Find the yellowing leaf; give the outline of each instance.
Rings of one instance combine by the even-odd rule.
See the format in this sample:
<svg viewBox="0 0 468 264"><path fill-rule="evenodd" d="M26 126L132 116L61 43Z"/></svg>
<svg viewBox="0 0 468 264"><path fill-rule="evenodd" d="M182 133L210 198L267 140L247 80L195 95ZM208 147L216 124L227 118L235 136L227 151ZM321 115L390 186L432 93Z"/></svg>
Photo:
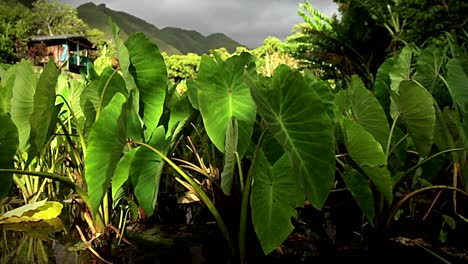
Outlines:
<svg viewBox="0 0 468 264"><path fill-rule="evenodd" d="M44 200L42 201L25 205L10 211L6 213L0 217L0 224L13 223L29 222L33 222L43 220L47 220L55 218L59 216L63 207L61 203L53 201L48 201Z"/></svg>

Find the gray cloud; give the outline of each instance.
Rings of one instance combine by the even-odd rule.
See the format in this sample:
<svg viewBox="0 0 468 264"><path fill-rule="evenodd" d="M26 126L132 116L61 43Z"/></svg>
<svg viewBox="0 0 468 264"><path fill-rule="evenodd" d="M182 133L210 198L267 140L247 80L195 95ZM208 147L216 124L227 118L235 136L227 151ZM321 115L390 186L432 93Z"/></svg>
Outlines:
<svg viewBox="0 0 468 264"><path fill-rule="evenodd" d="M290 34L292 29L295 24L302 22L302 18L297 13L297 9L302 0L241 0L233 1L211 0L161 0L157 1L151 0L106 0L102 1L92 1L97 3L105 3L108 8L129 13L143 19L159 28L169 26L198 31L205 35L220 32L251 48L261 45L264 39L269 36L274 36L283 39ZM336 4L331 0L310 0L311 4L320 11L328 15L337 12ZM84 0L61 0L75 6L88 2Z"/></svg>

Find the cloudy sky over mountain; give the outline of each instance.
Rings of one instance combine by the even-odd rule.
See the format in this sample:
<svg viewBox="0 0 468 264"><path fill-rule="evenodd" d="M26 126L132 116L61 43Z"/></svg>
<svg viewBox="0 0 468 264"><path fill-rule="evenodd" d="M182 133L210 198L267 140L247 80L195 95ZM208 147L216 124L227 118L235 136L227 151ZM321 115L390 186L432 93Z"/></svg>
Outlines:
<svg viewBox="0 0 468 264"><path fill-rule="evenodd" d="M157 1L151 0L102 0L93 2L97 4L105 3L108 8L128 13L143 19L159 28L170 26L196 30L206 35L213 33L220 32L251 48L258 47L267 36L275 36L282 39L290 34L292 29L295 24L302 22L301 18L297 13L298 4L304 0L237 0L233 1L221 0L161 0ZM337 9L336 4L331 0L310 0L311 4L320 11L328 15L335 13ZM60 0L76 7L91 0Z"/></svg>

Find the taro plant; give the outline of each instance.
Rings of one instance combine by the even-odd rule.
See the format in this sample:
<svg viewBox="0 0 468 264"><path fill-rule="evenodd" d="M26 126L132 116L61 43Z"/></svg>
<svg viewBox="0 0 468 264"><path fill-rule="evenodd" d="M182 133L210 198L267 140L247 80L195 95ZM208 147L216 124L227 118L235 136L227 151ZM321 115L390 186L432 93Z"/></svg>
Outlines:
<svg viewBox="0 0 468 264"><path fill-rule="evenodd" d="M405 202L410 201L417 195L432 190L452 190L454 212L462 219L467 219L457 212L457 204L456 193L462 193L466 183L465 169L466 133L463 127L464 112L460 110L463 105L459 92L467 86L462 80L467 73L463 68L463 62L466 58L448 58L446 49L432 46L419 50L412 46L407 46L400 53L386 61L379 69L375 83L375 94L365 88L361 80L355 75L348 84L348 88L335 94L334 100L344 146L340 152L337 160L340 165L339 172L346 185L372 226L382 230L386 229L396 214L402 207ZM403 199L395 201L395 193L403 194ZM441 186L432 184L436 182L442 182ZM438 195L430 208L437 202ZM446 170L448 164L451 170Z"/></svg>

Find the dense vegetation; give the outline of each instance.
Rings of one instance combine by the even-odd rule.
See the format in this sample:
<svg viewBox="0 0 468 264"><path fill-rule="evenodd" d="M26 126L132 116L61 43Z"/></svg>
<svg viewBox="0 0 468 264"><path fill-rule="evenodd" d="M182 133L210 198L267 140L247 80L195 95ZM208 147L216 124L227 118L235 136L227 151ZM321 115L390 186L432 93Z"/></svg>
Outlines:
<svg viewBox="0 0 468 264"><path fill-rule="evenodd" d="M118 67L112 69L110 57L103 51L91 75L78 77L61 72L52 61L38 74L27 60L0 67L0 195L4 197L22 197L27 207L0 215L0 224L55 219L62 208L60 201L76 193L84 201L71 209L78 220L76 226L87 248L99 256L99 248L119 244L128 225L137 222L164 224L216 222L226 245L225 250L231 260L254 262L260 251L266 255L278 254L292 233L322 226L331 221L336 228L336 235L323 231L318 238L334 253L352 244L390 256L389 239L410 236L429 256L445 261L450 255L443 249L446 245L466 250L468 179L466 153L468 129L466 124L468 77L468 57L465 20L466 4L461 1L435 1L432 6L423 1L401 2L340 0L341 18L329 18L318 12L307 2L300 5L299 13L305 20L284 43L274 37L266 39L264 45L254 50L239 48L231 54L225 49L212 50L209 54L168 55L163 53L148 35L133 33L124 41L117 25L111 24ZM177 218L180 203L199 210L189 221L185 214ZM414 34L419 28L412 21L428 23L423 34ZM12 204L4 199L2 210L12 209ZM427 13L439 19L426 20ZM418 7L428 12L415 12Z"/></svg>

